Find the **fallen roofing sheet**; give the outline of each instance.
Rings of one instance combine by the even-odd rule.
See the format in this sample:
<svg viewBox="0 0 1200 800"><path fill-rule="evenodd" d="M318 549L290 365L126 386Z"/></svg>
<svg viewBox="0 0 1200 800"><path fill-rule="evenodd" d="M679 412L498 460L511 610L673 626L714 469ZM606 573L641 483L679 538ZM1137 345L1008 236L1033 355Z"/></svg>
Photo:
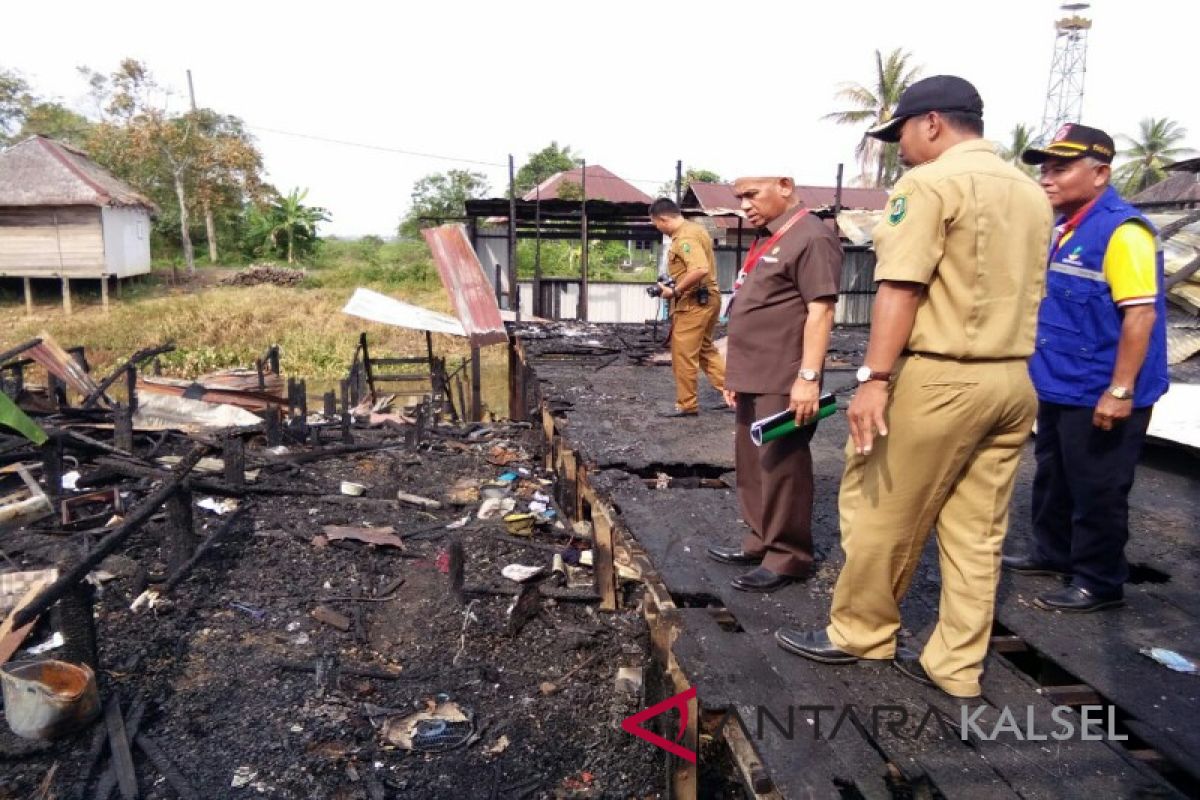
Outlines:
<svg viewBox="0 0 1200 800"><path fill-rule="evenodd" d="M155 430L177 430L193 434L205 430L257 425L262 422L261 418L246 410L232 405L214 403L166 395L148 393L140 396L133 422L135 429L140 431Z"/></svg>
<svg viewBox="0 0 1200 800"><path fill-rule="evenodd" d="M140 397L147 393L180 397L193 400L201 400L209 403L233 405L253 411L262 411L272 406L278 406L286 403L285 399L271 392L246 391L214 386L206 382L156 377L139 377L136 385Z"/></svg>
<svg viewBox="0 0 1200 800"><path fill-rule="evenodd" d="M86 397L91 395L99 386L73 356L61 348L48 333L43 332L39 336L41 342L23 353L57 377L77 392Z"/></svg>
<svg viewBox="0 0 1200 800"><path fill-rule="evenodd" d="M440 276L456 315L473 346L505 343L508 339L493 289L467 236L465 227L457 222L423 230L422 233L431 251Z"/></svg>
<svg viewBox="0 0 1200 800"><path fill-rule="evenodd" d="M461 336L467 335L462 324L456 319L445 314L410 304L368 289L358 288L342 310L344 313L372 321L417 330Z"/></svg>

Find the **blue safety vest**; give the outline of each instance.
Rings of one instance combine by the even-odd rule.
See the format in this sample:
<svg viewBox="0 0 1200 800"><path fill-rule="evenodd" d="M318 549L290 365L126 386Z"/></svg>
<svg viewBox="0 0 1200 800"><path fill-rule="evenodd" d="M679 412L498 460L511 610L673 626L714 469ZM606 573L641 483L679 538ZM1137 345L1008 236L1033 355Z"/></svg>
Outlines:
<svg viewBox="0 0 1200 800"><path fill-rule="evenodd" d="M1158 236L1155 227L1136 209L1109 187L1096 201L1064 244L1052 243L1046 282L1046 293L1039 310L1036 348L1028 367L1040 400L1051 403L1093 407L1111 384L1122 325L1122 313L1112 298L1110 287L1103 273L1103 261L1111 236L1119 225L1132 220L1144 225ZM1155 301L1156 317L1146 356L1134 387L1134 407L1151 407L1167 390L1169 382L1166 354L1166 314L1162 247L1156 246L1157 295Z"/></svg>

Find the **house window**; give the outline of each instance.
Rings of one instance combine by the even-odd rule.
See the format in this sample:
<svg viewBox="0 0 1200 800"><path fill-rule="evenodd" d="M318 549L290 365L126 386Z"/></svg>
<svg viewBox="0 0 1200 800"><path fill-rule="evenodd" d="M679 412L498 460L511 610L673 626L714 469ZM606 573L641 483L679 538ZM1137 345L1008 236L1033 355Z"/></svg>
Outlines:
<svg viewBox="0 0 1200 800"><path fill-rule="evenodd" d="M650 241L640 240L636 240L634 243L634 249L640 251L651 251L655 243Z"/></svg>

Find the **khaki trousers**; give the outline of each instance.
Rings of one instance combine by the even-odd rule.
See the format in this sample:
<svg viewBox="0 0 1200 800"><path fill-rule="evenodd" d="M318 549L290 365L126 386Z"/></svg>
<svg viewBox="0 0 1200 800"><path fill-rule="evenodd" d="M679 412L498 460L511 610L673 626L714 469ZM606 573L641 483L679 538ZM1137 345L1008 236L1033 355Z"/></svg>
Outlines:
<svg viewBox="0 0 1200 800"><path fill-rule="evenodd" d="M716 293L707 305L701 307L691 298L681 301L673 316L671 339L672 366L676 387L676 405L683 411L698 411L697 391L698 371L702 369L715 389L723 391L725 383L725 362L713 344L713 334L717 324L720 311L720 296Z"/></svg>
<svg viewBox="0 0 1200 800"><path fill-rule="evenodd" d="M1038 403L1023 360L962 362L934 356L912 355L900 361L887 411L888 437L877 437L871 454L859 457L849 441L838 505L846 562L835 589L828 635L837 647L866 659L892 659L900 626L899 602L906 592L931 529L936 526L941 577L939 620L921 656L921 664L939 687L953 695L967 697L979 694L982 666L991 633L1003 541L1007 532L1009 507L1020 450L1030 434Z"/></svg>

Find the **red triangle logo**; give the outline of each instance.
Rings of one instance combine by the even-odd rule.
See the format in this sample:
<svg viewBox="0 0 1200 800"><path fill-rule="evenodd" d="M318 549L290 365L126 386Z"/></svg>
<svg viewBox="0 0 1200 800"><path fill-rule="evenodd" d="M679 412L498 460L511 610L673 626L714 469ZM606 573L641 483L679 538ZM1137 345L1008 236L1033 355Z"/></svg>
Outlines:
<svg viewBox="0 0 1200 800"><path fill-rule="evenodd" d="M696 688L692 687L665 700L624 719L621 725L622 730L643 739L660 748L694 765L698 759L695 752L676 743L684 736L688 721L688 702L696 696ZM679 730L673 742L642 727L642 723L671 709L679 707L681 717Z"/></svg>

